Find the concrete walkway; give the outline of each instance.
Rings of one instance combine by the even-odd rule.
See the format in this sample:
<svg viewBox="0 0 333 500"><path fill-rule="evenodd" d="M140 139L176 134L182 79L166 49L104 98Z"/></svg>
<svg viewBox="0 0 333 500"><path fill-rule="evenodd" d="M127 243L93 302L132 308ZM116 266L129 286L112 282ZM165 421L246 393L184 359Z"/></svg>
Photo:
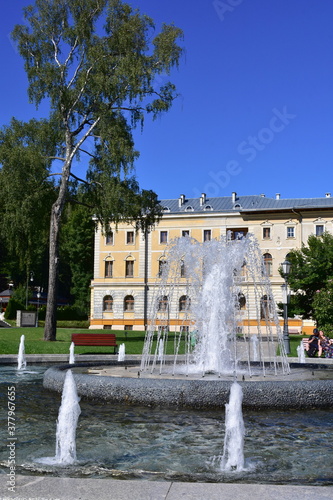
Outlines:
<svg viewBox="0 0 333 500"><path fill-rule="evenodd" d="M141 480L125 480L73 478L65 478L30 476L16 476L15 492L8 491L6 483L7 478L0 474L0 482L1 500L13 499L20 500L230 500L247 500L251 499L260 500L333 500L333 487L327 487L254 484L206 483L160 482Z"/></svg>

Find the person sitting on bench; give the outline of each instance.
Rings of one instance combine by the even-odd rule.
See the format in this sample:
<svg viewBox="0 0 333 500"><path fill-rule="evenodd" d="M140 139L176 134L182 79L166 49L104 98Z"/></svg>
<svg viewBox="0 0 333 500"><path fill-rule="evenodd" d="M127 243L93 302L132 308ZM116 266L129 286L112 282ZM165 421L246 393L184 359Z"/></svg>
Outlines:
<svg viewBox="0 0 333 500"><path fill-rule="evenodd" d="M313 333L310 337L308 341L308 346L307 355L310 357L315 357L315 356L319 349L319 331L316 327L313 331Z"/></svg>

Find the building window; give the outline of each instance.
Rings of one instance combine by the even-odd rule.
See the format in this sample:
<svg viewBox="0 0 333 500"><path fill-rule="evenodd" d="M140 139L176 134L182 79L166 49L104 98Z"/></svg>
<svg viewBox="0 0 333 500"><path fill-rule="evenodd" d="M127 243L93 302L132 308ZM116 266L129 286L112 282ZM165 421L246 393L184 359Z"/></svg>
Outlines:
<svg viewBox="0 0 333 500"><path fill-rule="evenodd" d="M267 253L266 252L263 256L264 266L265 271L267 276L272 276L272 258L271 254Z"/></svg>
<svg viewBox="0 0 333 500"><path fill-rule="evenodd" d="M124 298L124 310L125 312L129 312L134 311L134 297L131 295L129 295Z"/></svg>
<svg viewBox="0 0 333 500"><path fill-rule="evenodd" d="M183 311L189 310L191 301L190 300L186 295L184 295L179 298L179 311L185 312Z"/></svg>
<svg viewBox="0 0 333 500"><path fill-rule="evenodd" d="M263 239L269 240L271 237L271 228L269 227L264 227L263 230Z"/></svg>
<svg viewBox="0 0 333 500"><path fill-rule="evenodd" d="M132 260L129 260L125 261L125 277L128 278L132 278L134 275L134 261Z"/></svg>
<svg viewBox="0 0 333 500"><path fill-rule="evenodd" d="M234 240L238 240L241 239L246 236L248 232L248 228L231 228L227 230L228 239Z"/></svg>
<svg viewBox="0 0 333 500"><path fill-rule="evenodd" d="M163 259L159 260L158 263L159 267L158 272L158 277L162 277L163 271L165 269L167 269L165 267L167 263L167 261Z"/></svg>
<svg viewBox="0 0 333 500"><path fill-rule="evenodd" d="M163 312L167 311L168 307L168 297L166 296L162 296L164 297L160 297L158 301L158 311Z"/></svg>
<svg viewBox="0 0 333 500"><path fill-rule="evenodd" d="M211 231L209 228L208 230L204 230L203 233L203 240L204 242L212 240L211 239Z"/></svg>
<svg viewBox="0 0 333 500"><path fill-rule="evenodd" d="M287 238L294 238L295 236L295 227L293 226L287 226Z"/></svg>
<svg viewBox="0 0 333 500"><path fill-rule="evenodd" d="M160 244L167 244L168 240L168 232L166 231L160 231Z"/></svg>
<svg viewBox="0 0 333 500"><path fill-rule="evenodd" d="M112 278L113 276L113 261L105 261L105 277L108 278Z"/></svg>
<svg viewBox="0 0 333 500"><path fill-rule="evenodd" d="M126 244L134 244L134 231L127 231L126 234Z"/></svg>
<svg viewBox="0 0 333 500"><path fill-rule="evenodd" d="M182 237L189 237L190 233L190 231L188 230L182 230Z"/></svg>
<svg viewBox="0 0 333 500"><path fill-rule="evenodd" d="M112 312L113 308L113 300L112 296L108 295L103 298L103 311L110 312Z"/></svg>
<svg viewBox="0 0 333 500"><path fill-rule="evenodd" d="M243 293L239 293L238 296L238 306L240 310L246 309L246 298L244 294Z"/></svg>
<svg viewBox="0 0 333 500"><path fill-rule="evenodd" d="M180 263L180 275L182 278L186 277L186 275L185 264L183 260Z"/></svg>
<svg viewBox="0 0 333 500"><path fill-rule="evenodd" d="M133 325L124 325L124 330L127 331L133 331Z"/></svg>
<svg viewBox="0 0 333 500"><path fill-rule="evenodd" d="M316 225L316 236L320 236L323 235L324 231L324 226L322 225Z"/></svg>
<svg viewBox="0 0 333 500"><path fill-rule="evenodd" d="M106 234L106 244L109 245L113 245L114 243L114 238L113 231L111 231Z"/></svg>

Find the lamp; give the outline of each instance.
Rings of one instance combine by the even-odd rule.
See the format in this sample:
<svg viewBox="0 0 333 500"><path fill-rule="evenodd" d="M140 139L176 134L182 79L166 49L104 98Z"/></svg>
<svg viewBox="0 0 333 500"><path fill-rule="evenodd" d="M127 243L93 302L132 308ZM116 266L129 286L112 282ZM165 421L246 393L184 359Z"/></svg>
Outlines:
<svg viewBox="0 0 333 500"><path fill-rule="evenodd" d="M288 287L288 277L290 273L291 267L291 263L286 259L281 265L282 273L285 283L281 286L282 290L283 305L284 313L283 341L284 343L286 354L290 354L290 343L288 327L288 304L289 300Z"/></svg>
<svg viewBox="0 0 333 500"><path fill-rule="evenodd" d="M286 260L281 264L282 270L283 275L285 279L286 281L290 273L291 267L291 263L287 260Z"/></svg>
<svg viewBox="0 0 333 500"><path fill-rule="evenodd" d="M36 323L36 327L40 326L39 325L38 319L39 309L39 301L41 296L40 287L38 287L37 298L37 306Z"/></svg>

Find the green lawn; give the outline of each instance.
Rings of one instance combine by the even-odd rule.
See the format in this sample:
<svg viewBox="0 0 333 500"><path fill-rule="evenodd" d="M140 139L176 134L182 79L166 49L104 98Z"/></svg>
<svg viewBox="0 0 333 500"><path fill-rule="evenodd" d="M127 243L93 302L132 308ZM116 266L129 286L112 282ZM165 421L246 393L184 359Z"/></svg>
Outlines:
<svg viewBox="0 0 333 500"><path fill-rule="evenodd" d="M289 335L290 341L290 356L292 357L296 357L298 356L297 352L297 348L300 344L303 338L308 338L308 336L296 335Z"/></svg>
<svg viewBox="0 0 333 500"><path fill-rule="evenodd" d="M94 333L90 330L86 329L57 328L57 340L53 342L48 342L43 340L44 328L0 328L0 354L17 354L19 346L21 335L25 335L25 354L68 354L71 341L71 337L72 333ZM141 354L144 341L144 332L129 332L125 340L125 331L113 331L111 332L115 333L117 338L117 344L125 343L125 349L127 354ZM115 351L113 347L97 346L75 346L75 353L79 354L86 353L96 353L111 354Z"/></svg>
<svg viewBox="0 0 333 500"><path fill-rule="evenodd" d="M25 350L26 354L68 354L71 341L71 334L75 332L82 332L93 333L93 331L87 329L57 328L57 340L53 342L47 342L43 340L44 328L0 328L0 354L17 354L18 352L21 335L25 335ZM116 334L118 346L123 343L125 344L125 350L126 354L141 354L143 348L145 332L139 331L133 331L125 333L123 330L111 330ZM79 354L88 353L95 353L112 354L114 350L113 347L83 346L75 346L75 353ZM299 335L290 335L290 346L291 352L290 356L297 357L297 347L300 343L303 337ZM174 346L174 334L170 332L169 337L167 353L172 353ZM184 353L184 346L182 345L180 351Z"/></svg>
<svg viewBox="0 0 333 500"><path fill-rule="evenodd" d="M19 347L21 335L25 335L25 354L68 354L71 342L71 337L72 333L93 333L93 331L88 329L57 328L57 340L53 342L47 342L43 340L43 336L44 332L43 328L30 328L0 328L0 354L17 354ZM145 332L139 331L134 331L126 332L123 330L111 330L116 336L118 346L123 343L125 344L125 350L126 354L141 354L143 349ZM115 348L102 346L75 346L75 354L93 354L98 353L109 354L113 354ZM174 343L174 334L170 333L167 349L168 354L173 353ZM111 333L111 331L103 331L103 333ZM101 334L101 329L97 331Z"/></svg>

